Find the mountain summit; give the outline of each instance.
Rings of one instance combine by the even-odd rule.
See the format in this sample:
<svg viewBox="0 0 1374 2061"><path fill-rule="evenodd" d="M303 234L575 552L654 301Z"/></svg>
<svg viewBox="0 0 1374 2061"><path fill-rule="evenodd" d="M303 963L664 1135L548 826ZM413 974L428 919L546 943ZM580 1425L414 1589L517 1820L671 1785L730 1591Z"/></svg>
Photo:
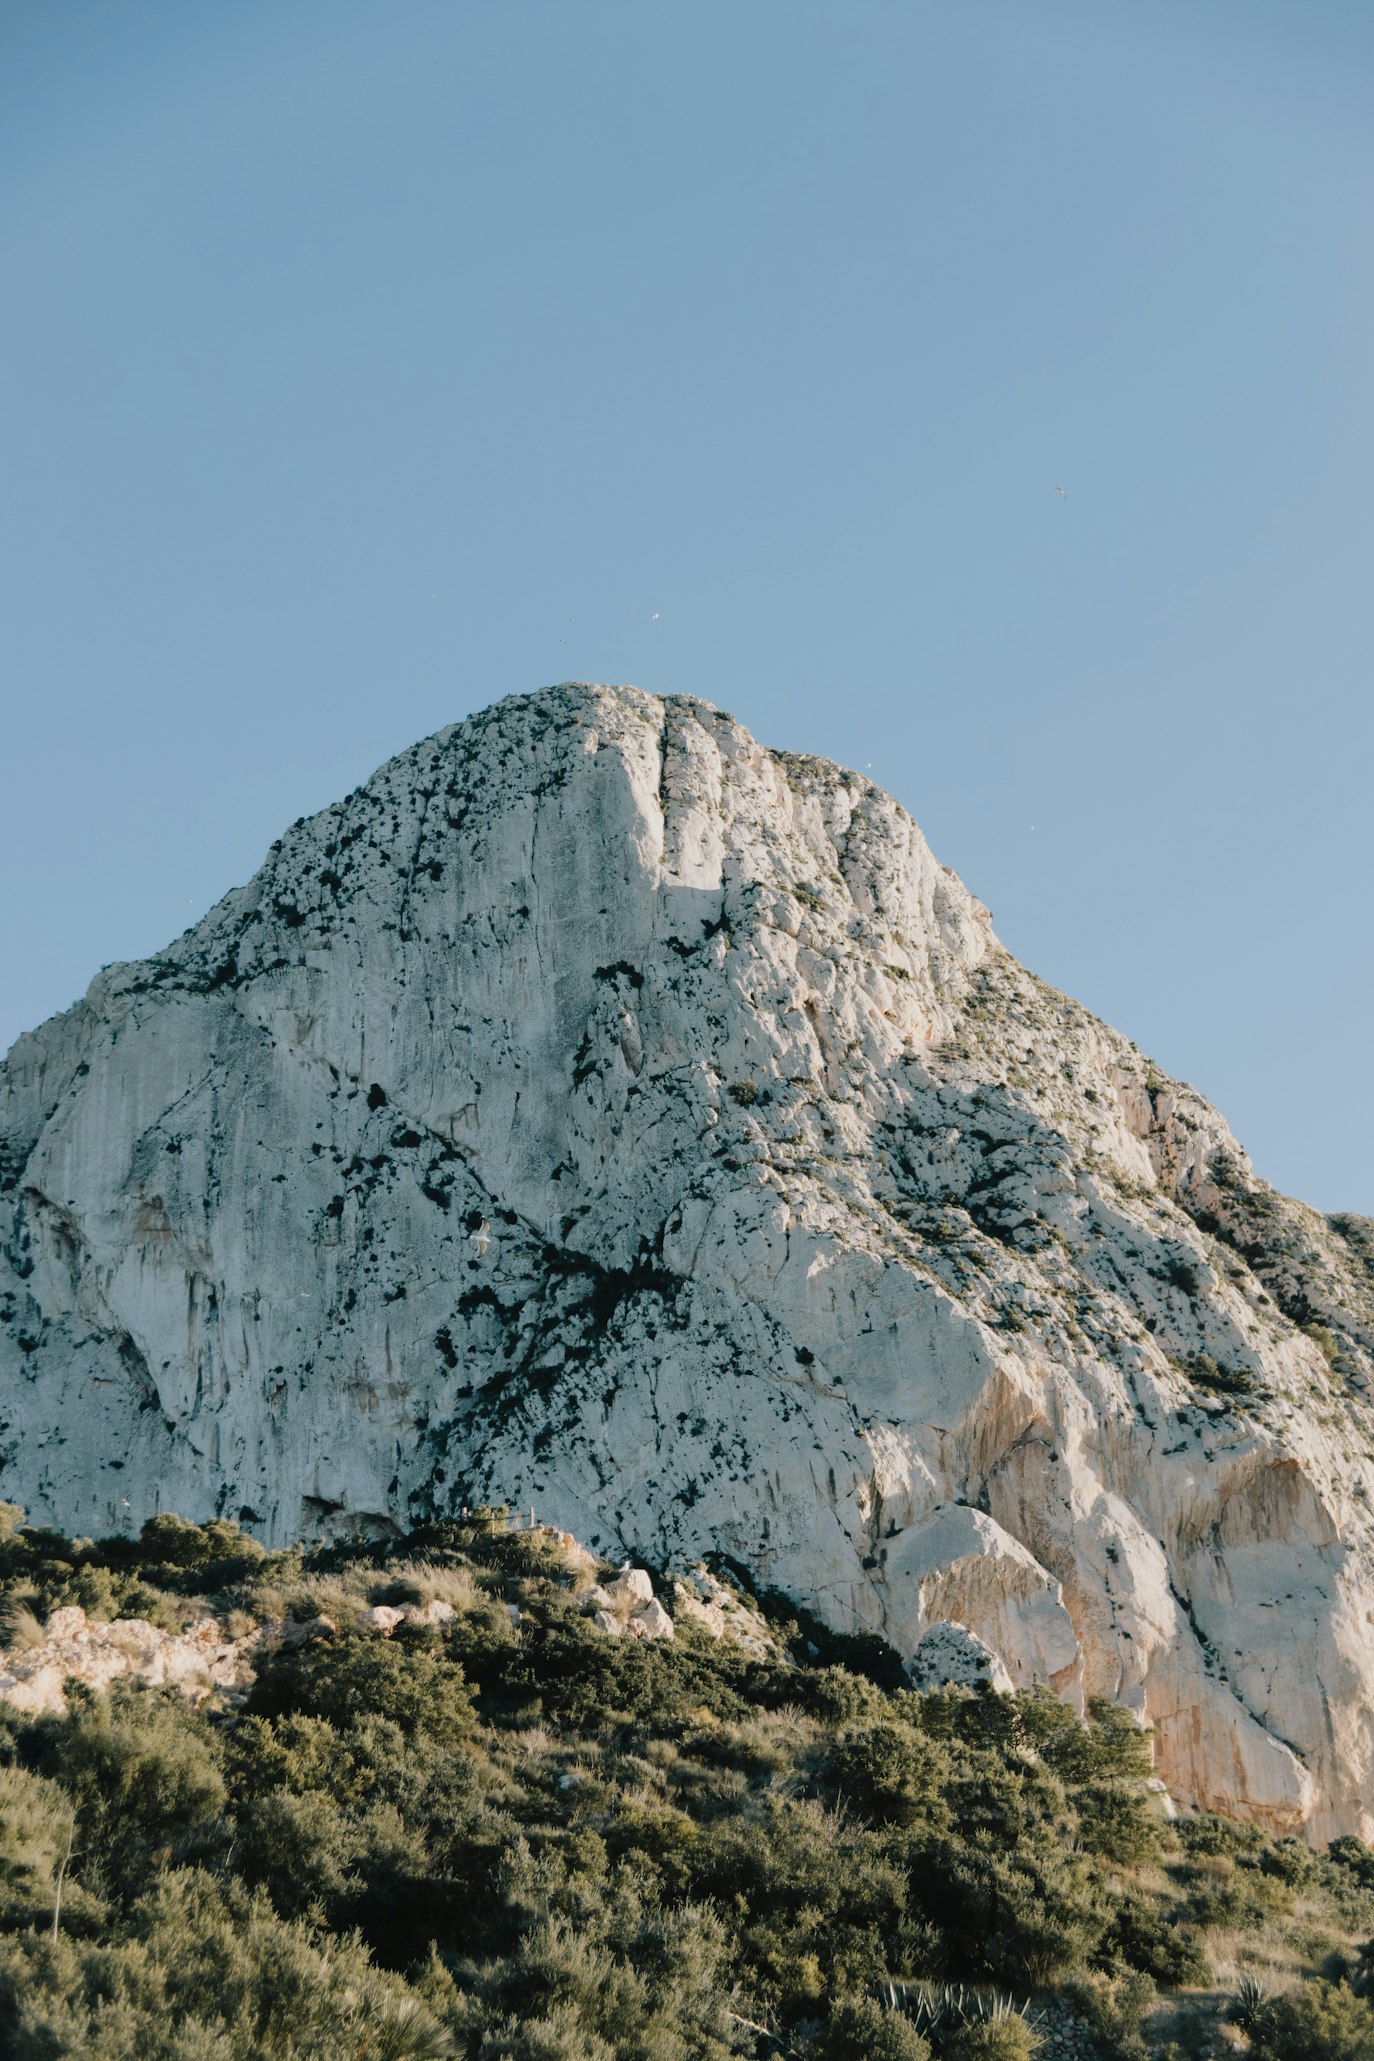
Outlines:
<svg viewBox="0 0 1374 2061"><path fill-rule="evenodd" d="M767 750L704 701L572 684L504 702L402 753L346 800L288 831L254 879L156 958L102 971L81 1003L18 1041L0 1073L0 1489L38 1520L89 1533L132 1528L157 1510L236 1516L268 1539L398 1527L485 1500L529 1508L604 1549L666 1564L715 1552L838 1627L881 1632L926 1680L956 1650L996 1679L1124 1702L1155 1728L1159 1771L1183 1799L1317 1837L1374 1832L1374 1408L1374 1224L1323 1216L1268 1189L1210 1106L1005 953L983 909L889 796L831 763Z"/></svg>

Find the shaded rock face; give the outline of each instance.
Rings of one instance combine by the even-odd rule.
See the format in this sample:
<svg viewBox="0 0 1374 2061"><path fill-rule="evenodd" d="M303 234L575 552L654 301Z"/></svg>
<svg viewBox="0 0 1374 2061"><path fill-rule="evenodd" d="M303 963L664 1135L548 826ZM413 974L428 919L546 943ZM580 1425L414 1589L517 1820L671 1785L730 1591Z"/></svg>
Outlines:
<svg viewBox="0 0 1374 2061"><path fill-rule="evenodd" d="M854 773L765 749L705 702L574 685L506 702L405 752L344 802L288 832L256 877L156 959L102 972L81 1004L17 1043L0 1078L5 1262L0 1281L0 1494L75 1532L127 1529L159 1509L240 1517L267 1538L401 1526L482 1499L530 1507L612 1555L664 1565L718 1552L838 1626L876 1629L910 1656L934 1623L964 1626L1013 1681L1124 1701L1156 1728L1160 1770L1179 1797L1321 1836L1374 1829L1374 1567L1369 1546L1372 1227L1319 1215L1268 1190L1207 1104L1008 957L977 900L931 854L902 808Z"/></svg>
<svg viewBox="0 0 1374 2061"><path fill-rule="evenodd" d="M911 1686L919 1692L933 1692L944 1688L991 1689L1007 1694L1015 1688L996 1654L983 1641L955 1621L937 1621L923 1634L906 1668Z"/></svg>

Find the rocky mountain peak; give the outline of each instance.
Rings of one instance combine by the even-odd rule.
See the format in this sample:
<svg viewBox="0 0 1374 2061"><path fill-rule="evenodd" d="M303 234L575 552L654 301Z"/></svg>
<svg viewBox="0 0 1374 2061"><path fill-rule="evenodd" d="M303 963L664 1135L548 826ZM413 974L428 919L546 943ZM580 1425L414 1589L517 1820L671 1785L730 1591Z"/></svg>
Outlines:
<svg viewBox="0 0 1374 2061"><path fill-rule="evenodd" d="M504 702L402 753L347 799L287 832L255 877L155 959L102 972L81 1004L17 1042L0 1076L4 1262L0 1263L0 1490L41 1519L88 1533L132 1528L159 1509L237 1516L265 1537L397 1527L474 1502L504 1501L663 1569L713 1554L839 1626L875 1629L910 1656L937 1625L959 1626L994 1678L1124 1702L1154 1727L1161 1772L1180 1797L1320 1836L1372 1829L1374 1228L1277 1197L1206 1102L1004 952L983 909L891 798L852 771L767 749L705 701L573 684Z"/></svg>

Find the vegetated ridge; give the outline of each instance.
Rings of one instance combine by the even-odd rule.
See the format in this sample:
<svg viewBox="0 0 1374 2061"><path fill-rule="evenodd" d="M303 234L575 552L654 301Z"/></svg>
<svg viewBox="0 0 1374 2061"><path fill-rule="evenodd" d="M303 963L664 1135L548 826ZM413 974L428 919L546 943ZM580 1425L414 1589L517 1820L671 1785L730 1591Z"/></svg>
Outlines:
<svg viewBox="0 0 1374 2061"><path fill-rule="evenodd" d="M265 1539L399 1533L488 1501L530 1508L604 1552L667 1567L711 1553L839 1630L880 1634L928 1683L960 1640L1017 1690L1047 1684L1074 1709L1107 1698L1152 1727L1159 1772L1183 1801L1321 1841L1374 1828L1374 1567L1370 1552L1373 1231L1366 1219L1324 1217L1259 1182L1219 1116L1110 1029L1020 968L901 807L866 780L826 762L768 751L704 701L571 685L503 703L404 752L342 803L292 827L255 877L161 955L100 973L83 1002L17 1043L1 1076L0 1485L38 1521L89 1534L132 1531L161 1509L233 1518Z"/></svg>
<svg viewBox="0 0 1374 2061"><path fill-rule="evenodd" d="M209 1623L251 1660L234 1683L152 1687L67 1685L64 1707L38 1715L0 1700L0 2050L14 2061L760 2061L1178 2061L1238 2041L1259 2061L1370 2061L1374 2053L1374 1854L1350 1837L1318 1856L1306 1843L1209 1814L1170 1819L1144 1736L1128 1711L1095 1702L1085 1722L1047 1690L910 1692L891 1649L768 1613L705 1570L651 1587L642 1569L614 1577L567 1537L483 1510L400 1540L268 1553L229 1524L152 1519L137 1540L71 1541L0 1515L0 1617L12 1665L81 1621L172 1645ZM624 1626L656 1610L659 1629L638 1639Z"/></svg>

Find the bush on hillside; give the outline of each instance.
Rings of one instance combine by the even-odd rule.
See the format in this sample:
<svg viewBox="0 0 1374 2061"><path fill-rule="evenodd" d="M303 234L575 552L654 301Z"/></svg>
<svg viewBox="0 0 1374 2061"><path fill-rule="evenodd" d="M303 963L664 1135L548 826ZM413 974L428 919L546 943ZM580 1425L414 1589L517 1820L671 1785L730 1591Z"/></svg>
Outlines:
<svg viewBox="0 0 1374 2061"><path fill-rule="evenodd" d="M335 1632L264 1649L247 1699L194 1709L172 1690L73 1691L64 1717L36 1719L0 1704L0 2051L24 2061L428 2061L716 2061L787 2054L797 2061L1026 2061L1035 2035L1016 2009L1035 1991L1071 1995L1107 2051L1140 2055L1139 2019L1153 1987L1207 1982L1205 1939L1288 1925L1288 1902L1305 1899L1285 1938L1374 1932L1374 1860L1353 1840L1324 1856L1215 1817L1164 1825L1145 1787L1149 1743L1128 1714L1097 1703L1085 1723L1047 1694L910 1693L890 1655L786 1622L769 1603L789 1655L759 1660L687 1623L671 1643L605 1636L577 1608L578 1571L556 1538L507 1532L495 1512L401 1540L265 1555L230 1527L158 1519L135 1540L96 1545L0 1524L0 1609L40 1620L65 1600L112 1611L141 1595L172 1624L209 1609L234 1620L334 1617ZM1366 1962L1351 1959L1352 1987L1317 1982L1260 2006L1253 2022L1260 2061L1367 2053ZM458 1614L440 1628L400 1625L388 1639L352 1629L361 1604L442 1596Z"/></svg>
<svg viewBox="0 0 1374 2061"><path fill-rule="evenodd" d="M1317 1979L1300 1989L1268 1999L1255 2013L1250 2026L1251 2051L1257 2061L1374 2061L1374 2008L1346 1987Z"/></svg>

